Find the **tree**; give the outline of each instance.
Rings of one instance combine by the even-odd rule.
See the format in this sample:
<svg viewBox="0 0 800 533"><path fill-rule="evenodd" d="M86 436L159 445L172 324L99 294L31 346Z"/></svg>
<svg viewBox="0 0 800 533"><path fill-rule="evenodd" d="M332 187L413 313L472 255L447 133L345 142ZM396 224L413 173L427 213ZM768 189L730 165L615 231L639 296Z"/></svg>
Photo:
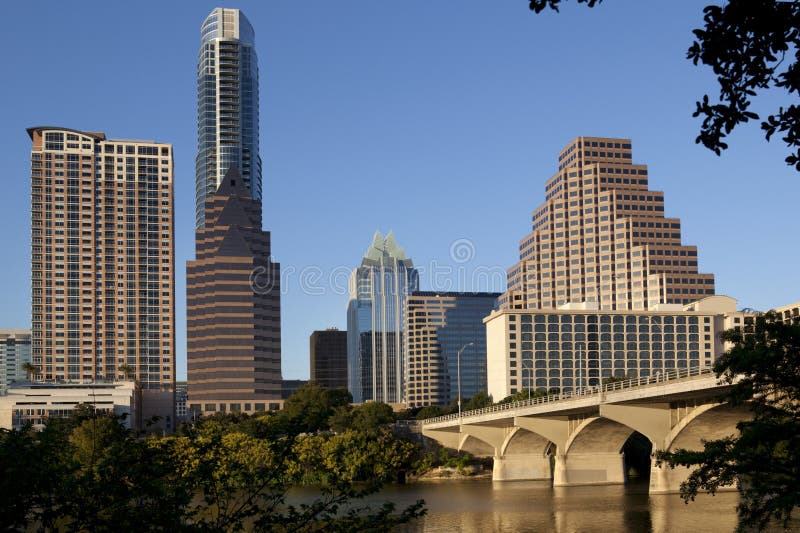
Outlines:
<svg viewBox="0 0 800 533"><path fill-rule="evenodd" d="M132 366L125 364L118 366L118 370L123 374L125 380L129 380L133 377L135 377L135 370Z"/></svg>
<svg viewBox="0 0 800 533"><path fill-rule="evenodd" d="M445 414L442 408L438 406L433 405L429 405L420 409L416 416L416 420L422 420L437 417Z"/></svg>
<svg viewBox="0 0 800 533"><path fill-rule="evenodd" d="M30 381L32 377L36 376L40 373L40 369L36 366L29 362L24 362L21 367L24 372L25 370L27 381Z"/></svg>
<svg viewBox="0 0 800 533"><path fill-rule="evenodd" d="M330 429L329 420L338 407L348 406L352 400L352 396L344 389L325 389L314 383L308 383L298 388L295 394L288 398L284 404L283 410L278 413L276 422L283 425L283 431L288 434L296 435L302 433L313 432Z"/></svg>
<svg viewBox="0 0 800 533"><path fill-rule="evenodd" d="M701 64L711 67L719 84L718 102L712 102L707 94L697 103L693 116L704 118L696 141L720 155L728 146L724 139L739 125L759 119L759 115L751 110L752 99L761 91L773 89L786 92L791 99L800 95L800 0L728 0L723 6L711 5L704 8L704 27L693 31L696 39L687 50L687 57L696 65ZM781 106L760 124L768 142L776 132L782 135L781 139L791 150L785 161L800 171L800 106L792 104L785 107ZM547 8L557 11L562 0L530 0L529 8L537 14ZM577 0L592 8L603 0Z"/></svg>
<svg viewBox="0 0 800 533"><path fill-rule="evenodd" d="M776 314L771 313L757 318L754 333L744 333L738 329L725 332L723 338L734 343L732 349L717 360L714 370L732 386L726 399L736 406L748 401L753 413L753 419L738 423L739 436L706 442L702 451L677 450L671 453L663 453L659 456L672 466L679 465L696 468L681 486L681 494L688 501L693 499L700 490L714 492L720 487L738 483L741 499L738 509L741 528L764 528L773 520L781 521L786 528L794 510L800 505L800 322L782 323Z"/></svg>

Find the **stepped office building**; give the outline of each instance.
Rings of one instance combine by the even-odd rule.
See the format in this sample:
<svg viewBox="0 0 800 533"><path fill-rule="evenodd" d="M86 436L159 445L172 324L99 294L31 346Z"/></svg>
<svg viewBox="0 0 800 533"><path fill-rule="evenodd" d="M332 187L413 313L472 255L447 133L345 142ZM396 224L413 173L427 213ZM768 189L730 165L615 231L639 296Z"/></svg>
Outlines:
<svg viewBox="0 0 800 533"><path fill-rule="evenodd" d="M558 171L545 185L545 202L532 213L532 232L519 243L520 261L508 271L508 290L499 301L502 309L552 309L567 303L596 302L601 310L646 310L660 304L683 304L714 294L714 275L698 273L697 247L681 244L681 219L665 216L663 192L649 190L647 166L632 162L631 140L580 136L564 148L558 157Z"/></svg>
<svg viewBox="0 0 800 533"><path fill-rule="evenodd" d="M206 199L205 226L196 231L196 259L187 263L187 349L189 409L195 413L234 412L253 412L271 409L270 400L281 400L280 265L271 261L270 233L262 230L261 201L252 198L247 184L234 166L228 172L219 189Z"/></svg>
<svg viewBox="0 0 800 533"><path fill-rule="evenodd" d="M206 198L214 194L228 169L233 165L238 168L252 198L257 200L262 198L261 160L259 154L259 132L258 65L254 42L255 38L254 30L244 14L237 9L215 8L201 25L201 44L198 56L198 150L196 158L196 228L203 228Z"/></svg>
<svg viewBox="0 0 800 533"><path fill-rule="evenodd" d="M34 127L27 130L33 144L31 156L32 206L32 361L41 370L40 379L50 382L74 382L111 381L123 377L120 366L130 366L143 390L143 417L161 416L168 431L174 423L175 340L174 289L173 157L172 145L150 141L106 139L105 134L54 127Z"/></svg>
<svg viewBox="0 0 800 533"><path fill-rule="evenodd" d="M463 349L460 359L461 393L462 398L471 398L475 393L487 391L486 374L486 330L482 321L493 309L499 293L447 292L417 291L408 295L405 315L404 342L407 356L406 367L406 401L410 407L419 407L427 405L447 405L458 398L458 351Z"/></svg>
<svg viewBox="0 0 800 533"><path fill-rule="evenodd" d="M388 403L402 403L404 390L403 377L405 363L403 356L403 312L407 295L418 289L418 272L390 232L384 239L380 232L376 232L359 268L352 273L350 281L350 298L347 309L348 331L348 389L352 394L354 402L378 401Z"/></svg>

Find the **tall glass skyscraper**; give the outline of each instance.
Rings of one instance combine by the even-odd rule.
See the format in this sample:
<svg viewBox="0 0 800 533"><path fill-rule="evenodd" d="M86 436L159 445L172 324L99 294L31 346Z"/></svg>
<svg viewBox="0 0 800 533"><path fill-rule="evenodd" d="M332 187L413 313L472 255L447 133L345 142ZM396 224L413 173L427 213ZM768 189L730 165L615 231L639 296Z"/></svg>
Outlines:
<svg viewBox="0 0 800 533"><path fill-rule="evenodd" d="M348 304L348 388L352 395L354 402L377 401L389 403L399 403L403 401L403 376L404 362L402 344L405 300L410 292L418 290L418 272L399 246L391 232L384 238L380 232L376 232L359 268L352 273L350 281L350 300Z"/></svg>
<svg viewBox="0 0 800 533"><path fill-rule="evenodd" d="M253 199L260 200L262 195L262 176L258 132L259 109L258 98L258 67L254 41L254 30L244 14L237 9L215 8L205 20L201 28L201 43L198 59L198 150L196 158L196 228L201 229L204 225L205 199L215 193L229 167L236 165L249 188Z"/></svg>

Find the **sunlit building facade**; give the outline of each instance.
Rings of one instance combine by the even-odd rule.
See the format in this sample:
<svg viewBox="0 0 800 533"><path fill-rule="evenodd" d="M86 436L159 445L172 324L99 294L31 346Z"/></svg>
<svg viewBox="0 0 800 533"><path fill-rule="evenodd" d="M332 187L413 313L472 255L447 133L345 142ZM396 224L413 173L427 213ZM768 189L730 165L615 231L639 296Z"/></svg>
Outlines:
<svg viewBox="0 0 800 533"><path fill-rule="evenodd" d="M107 139L105 134L54 127L34 127L27 130L32 141L31 164L32 198L32 363L40 369L38 380L63 383L113 381L129 374L141 385L144 417L159 415L167 430L174 428L175 344L173 173L173 146L152 141Z"/></svg>
<svg viewBox="0 0 800 533"><path fill-rule="evenodd" d="M661 304L683 304L714 294L714 275L699 273L697 247L681 244L681 219L665 216L664 192L649 190L647 166L632 162L632 145L629 139L578 137L559 153L557 173L545 183L545 202L532 213L532 232L519 243L520 261L508 271L507 292L498 300L503 309L551 309L569 303L596 302L602 310L645 310Z"/></svg>

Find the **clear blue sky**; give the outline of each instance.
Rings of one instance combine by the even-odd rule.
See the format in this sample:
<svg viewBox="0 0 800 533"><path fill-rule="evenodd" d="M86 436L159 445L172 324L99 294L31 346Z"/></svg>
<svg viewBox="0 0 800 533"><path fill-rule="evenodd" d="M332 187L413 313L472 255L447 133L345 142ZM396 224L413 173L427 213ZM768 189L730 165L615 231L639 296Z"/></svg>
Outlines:
<svg viewBox="0 0 800 533"><path fill-rule="evenodd" d="M308 378L308 336L315 329L346 326L346 273L357 266L375 230L392 231L422 272L422 289L502 289L497 274L516 262L518 241L529 232L531 211L544 200L544 182L555 172L558 150L579 134L633 138L634 162L649 164L651 188L665 191L666 215L682 218L684 243L699 245L700 271L716 273L717 292L738 298L740 306L764 309L800 300L797 270L800 257L795 214L800 193L800 175L782 163L787 151L779 142L766 143L755 124L731 137L729 151L720 158L693 143L700 123L691 117L696 99L717 89L711 73L685 60L692 29L701 25L703 1L608 0L593 10L569 1L560 14L531 14L526 1L288 2L239 2L255 29L260 69L261 155L264 162L264 223L272 233L273 253L284 269L282 312L284 378ZM214 2L16 2L3 4L7 49L0 92L0 161L5 185L0 200L1 246L6 258L0 279L0 327L30 327L30 226L29 125L55 125L108 133L110 137L152 139L175 144L178 378L185 377L185 261L193 256L194 161L196 146L196 64L200 25ZM452 253L464 239L467 262L455 261ZM757 107L766 110L782 100L776 94Z"/></svg>

